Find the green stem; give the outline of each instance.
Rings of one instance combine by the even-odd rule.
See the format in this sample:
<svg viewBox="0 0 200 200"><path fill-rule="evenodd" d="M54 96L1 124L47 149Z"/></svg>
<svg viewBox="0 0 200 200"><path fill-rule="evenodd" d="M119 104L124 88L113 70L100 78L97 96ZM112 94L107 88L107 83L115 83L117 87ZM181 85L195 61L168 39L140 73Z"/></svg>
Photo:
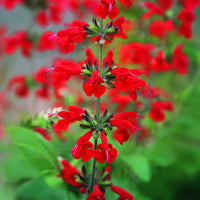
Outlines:
<svg viewBox="0 0 200 200"><path fill-rule="evenodd" d="M96 159L94 158L93 157L92 170L90 182L89 192L93 191L94 183L95 185L95 179L96 163ZM102 67L103 59L103 46L104 45L100 44L99 55L99 74L101 78L102 74L102 69L103 65ZM98 126L100 124L100 117L101 119L100 112L100 97L97 98L96 107L96 114ZM103 19L100 18L99 23L100 21L100 31L102 37L103 34ZM95 139L94 144L94 150L96 149L97 145L97 140L99 139ZM99 126L98 128L98 130L95 131L98 131L99 129Z"/></svg>
<svg viewBox="0 0 200 200"><path fill-rule="evenodd" d="M95 181L94 182L95 178L96 164L96 160L93 156L92 170L91 177L90 185L89 189L90 187L89 192L92 192L93 190L94 185ZM94 144L94 151L96 149L97 145L97 139L95 139Z"/></svg>
<svg viewBox="0 0 200 200"><path fill-rule="evenodd" d="M103 46L104 45L100 44L99 57L99 72L101 78L102 75L102 70L103 54ZM96 113L98 124L100 121L100 97L97 98L96 109ZM102 36L103 33L103 20L104 19L100 18L100 30Z"/></svg>

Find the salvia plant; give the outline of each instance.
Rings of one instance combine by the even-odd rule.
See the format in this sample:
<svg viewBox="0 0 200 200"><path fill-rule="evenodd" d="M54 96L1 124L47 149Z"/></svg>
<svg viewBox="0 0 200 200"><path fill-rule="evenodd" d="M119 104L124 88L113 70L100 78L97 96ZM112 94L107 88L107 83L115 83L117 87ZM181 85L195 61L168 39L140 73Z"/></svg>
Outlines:
<svg viewBox="0 0 200 200"><path fill-rule="evenodd" d="M20 122L21 127L17 131L12 127L7 130L8 134L31 161L32 157L39 162L44 159L48 163L46 168L42 165L40 170L44 174L53 172L53 181L61 180L61 184L66 189L66 199L76 199L68 195L69 191L82 199L91 200L109 199L128 200L137 199L137 191L130 192L125 183L118 186L115 182L116 178L112 176L112 170L122 163L128 163L129 167L136 165L138 161L145 166L147 161L142 157L136 156L133 162L128 160L130 155L145 144L150 146L155 140L155 132L174 110L174 105L168 92L156 85L156 80L166 73L176 73L176 77L187 74L188 72L189 59L184 51L184 44L176 38L180 38L184 41L192 38L192 24L195 19L195 9L199 4L199 0L165 0L147 1L125 0L82 0L78 1L68 0L1 0L0 5L7 10L11 10L18 6L23 6L33 12L35 21L39 26L44 27L52 23L59 24L63 21L64 14L70 10L78 20L65 23L63 28L55 32L51 30L39 34L31 30L20 30L9 34L4 26L0 27L1 49L1 56L6 54L11 55L19 49L25 58L30 58L34 51L41 53L52 50L59 52L62 56L54 58L51 65L42 67L31 75L17 75L10 78L7 85L7 89L23 100L31 94L40 99L46 100L47 104L54 102L50 108L33 115L21 115ZM140 169L133 167L137 176L145 181L150 178L144 176ZM63 57L63 54L68 54L74 51L79 52L76 59ZM2 91L1 105L1 111L6 103L5 96ZM81 59L80 48L86 55L86 59ZM3 135L3 119L0 118L0 127ZM126 19L126 11L130 11L128 16L133 16L131 20ZM128 173L124 175L131 176L134 183L135 177ZM19 200L32 198L19 198Z"/></svg>

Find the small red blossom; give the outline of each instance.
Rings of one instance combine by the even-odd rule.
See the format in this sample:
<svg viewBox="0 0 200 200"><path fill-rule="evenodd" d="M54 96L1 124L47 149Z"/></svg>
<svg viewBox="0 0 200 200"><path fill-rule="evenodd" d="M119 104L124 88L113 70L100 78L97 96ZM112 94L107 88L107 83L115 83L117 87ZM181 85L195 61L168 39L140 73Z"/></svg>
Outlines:
<svg viewBox="0 0 200 200"><path fill-rule="evenodd" d="M126 93L129 92L130 97L136 102L137 98L136 90L137 91L142 90L140 89L147 86L144 80L137 78L138 75L141 75L141 71L139 70L125 68L119 67L111 70L111 73L114 75L116 75L114 84L115 88L116 88Z"/></svg>
<svg viewBox="0 0 200 200"><path fill-rule="evenodd" d="M51 139L52 138L48 135L47 130L39 127L34 127L34 129L33 130L40 134L44 139L50 141Z"/></svg>
<svg viewBox="0 0 200 200"><path fill-rule="evenodd" d="M117 150L111 146L113 145L109 143L108 146L107 150L103 150L105 149L105 146L103 144L99 144L97 145L97 149L95 149L94 156L96 160L100 163L104 163L104 161L108 162L109 163L113 162L117 156Z"/></svg>
<svg viewBox="0 0 200 200"><path fill-rule="evenodd" d="M97 15L103 19L104 19L108 16L111 20L118 16L119 12L118 8L115 5L115 0L101 0L101 4L103 5L99 5L96 10Z"/></svg>
<svg viewBox="0 0 200 200"><path fill-rule="evenodd" d="M8 89L10 89L14 88L14 90L15 94L19 97L22 97L23 98L27 96L29 92L28 88L26 84L26 81L25 76L22 76L18 75L20 76L15 76L9 80L8 85Z"/></svg>
<svg viewBox="0 0 200 200"><path fill-rule="evenodd" d="M95 97L99 97L103 95L105 93L106 89L106 87L102 85L100 85L103 81L104 80L100 77L99 76L99 72L96 70L92 72L92 74L90 78L88 78L87 82L86 82L82 85L83 89L87 96L92 96L94 94Z"/></svg>
<svg viewBox="0 0 200 200"><path fill-rule="evenodd" d="M171 102L165 101L154 101L152 104L152 105L151 109L149 113L149 117L154 121L157 122L161 122L165 120L165 117L164 110L171 111L173 111L173 104Z"/></svg>
<svg viewBox="0 0 200 200"><path fill-rule="evenodd" d="M5 37L5 44L6 42L5 52L10 55L11 54L15 53L18 50L16 49L21 49L22 55L26 57L30 57L31 53L31 50L33 46L32 40L31 42L28 38L28 33L26 31L22 30L20 31L18 31L9 36Z"/></svg>
<svg viewBox="0 0 200 200"><path fill-rule="evenodd" d="M128 192L121 188L117 186L111 185L110 187L113 192L119 195L119 196L118 200L134 200L134 197Z"/></svg>
<svg viewBox="0 0 200 200"><path fill-rule="evenodd" d="M68 162L66 160L62 159L60 159L59 162L61 163L62 167L62 168L61 172L59 176L61 176L63 179L65 181L71 185L75 187L80 187L82 184L81 183L76 181L76 176L80 174L80 172L73 166Z"/></svg>
<svg viewBox="0 0 200 200"><path fill-rule="evenodd" d="M80 157L82 161L85 162L91 159L94 155L93 144L90 142L89 141L92 136L92 134L93 134L91 130L90 130L80 137L79 138L76 143L76 144L70 152L72 153L72 156L76 159L80 159Z"/></svg>
<svg viewBox="0 0 200 200"><path fill-rule="evenodd" d="M57 113L49 113L49 116L57 115L63 119L59 119L58 122L53 125L53 127L54 131L58 132L67 130L68 127L70 123L73 123L82 119L82 115L84 112L84 110L78 107L74 106L69 106L66 108L70 111L61 111Z"/></svg>
<svg viewBox="0 0 200 200"><path fill-rule="evenodd" d="M172 21L170 20L165 21L159 20L155 20L153 21L152 21L149 27L149 33L154 36L159 38L160 39L166 38L165 37L168 32L169 32L174 30L174 26Z"/></svg>
<svg viewBox="0 0 200 200"><path fill-rule="evenodd" d="M87 200L105 200L104 195L104 193L100 191L98 186L99 185L95 184L93 189L93 193L92 191L86 199Z"/></svg>
<svg viewBox="0 0 200 200"><path fill-rule="evenodd" d="M175 47L171 60L171 68L176 70L177 73L181 75L183 75L187 73L188 69L189 60L188 57L184 54L182 50L183 50L184 46L183 44L179 44L179 45Z"/></svg>
<svg viewBox="0 0 200 200"><path fill-rule="evenodd" d="M163 51L159 51L156 56L157 57L153 58L150 64L153 71L157 73L164 71L166 71L170 70L170 66L167 62L164 57L164 53Z"/></svg>

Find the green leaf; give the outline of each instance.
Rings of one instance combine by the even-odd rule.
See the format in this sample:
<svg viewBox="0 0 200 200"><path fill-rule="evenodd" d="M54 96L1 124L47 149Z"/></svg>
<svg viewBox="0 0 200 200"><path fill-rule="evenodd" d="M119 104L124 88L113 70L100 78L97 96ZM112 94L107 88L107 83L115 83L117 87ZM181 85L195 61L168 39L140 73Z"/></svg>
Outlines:
<svg viewBox="0 0 200 200"><path fill-rule="evenodd" d="M59 166L57 158L57 154L54 148L50 142L43 139L43 137L35 132L25 128L14 126L15 127L11 127L7 128L6 132L9 137L13 140L20 149L27 157L30 161L33 160L38 165L39 165L44 162L48 163L48 167L51 168L59 170Z"/></svg>
<svg viewBox="0 0 200 200"><path fill-rule="evenodd" d="M144 182L149 182L151 178L151 170L150 165L146 157L142 155L138 154L134 154L132 155L124 156L123 159L125 163L129 165L129 166L133 171L136 176L141 180Z"/></svg>

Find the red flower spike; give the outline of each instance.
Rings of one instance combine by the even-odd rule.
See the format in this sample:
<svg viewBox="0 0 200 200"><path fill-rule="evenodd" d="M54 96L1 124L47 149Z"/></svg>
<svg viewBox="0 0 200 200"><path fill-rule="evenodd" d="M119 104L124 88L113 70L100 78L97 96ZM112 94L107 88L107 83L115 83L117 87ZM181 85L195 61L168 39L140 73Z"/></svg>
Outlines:
<svg viewBox="0 0 200 200"><path fill-rule="evenodd" d="M118 16L119 12L118 8L115 5L115 0L101 0L101 4L102 4L104 5L99 5L96 10L97 15L102 18L104 19L108 16L111 20Z"/></svg>
<svg viewBox="0 0 200 200"><path fill-rule="evenodd" d="M95 184L93 189L93 193L92 191L86 199L87 200L105 200L104 195L104 193L100 191L97 184Z"/></svg>
<svg viewBox="0 0 200 200"><path fill-rule="evenodd" d="M92 96L94 94L95 97L99 97L103 95L105 93L106 89L106 87L102 85L100 85L103 81L101 77L99 77L99 73L96 69L95 71L93 71L91 76L92 77L88 78L87 82L82 85L82 87L87 96Z"/></svg>
<svg viewBox="0 0 200 200"><path fill-rule="evenodd" d="M134 197L129 193L123 189L117 186L111 185L110 187L113 192L119 195L119 196L118 200L134 200Z"/></svg>

